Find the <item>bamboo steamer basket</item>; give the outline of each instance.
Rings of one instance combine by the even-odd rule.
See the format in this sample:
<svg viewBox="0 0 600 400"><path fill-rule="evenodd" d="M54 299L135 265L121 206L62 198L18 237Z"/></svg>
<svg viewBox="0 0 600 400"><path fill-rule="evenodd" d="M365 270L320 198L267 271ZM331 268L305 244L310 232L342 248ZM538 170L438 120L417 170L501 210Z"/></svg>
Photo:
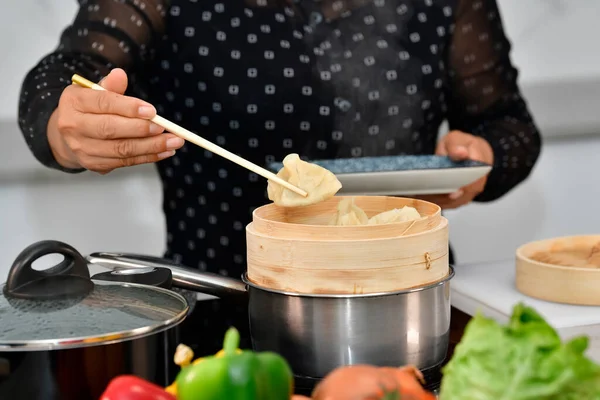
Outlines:
<svg viewBox="0 0 600 400"><path fill-rule="evenodd" d="M253 221L246 227L247 247L248 279L259 286L280 291L308 294L363 294L386 293L424 286L445 278L449 274L448 253L448 222L441 214L440 208L435 204L415 199L380 196L355 196L355 204L363 209L369 217L385 211L406 206L415 207L422 216L419 220L381 225L346 226L332 226L326 225L337 210L337 204L345 197L337 196L324 202L305 207L285 208L270 204L257 208L253 213Z"/></svg>
<svg viewBox="0 0 600 400"><path fill-rule="evenodd" d="M580 305L600 305L600 235L587 235L556 238L527 243L516 250L516 287L522 293L528 296L552 302Z"/></svg>

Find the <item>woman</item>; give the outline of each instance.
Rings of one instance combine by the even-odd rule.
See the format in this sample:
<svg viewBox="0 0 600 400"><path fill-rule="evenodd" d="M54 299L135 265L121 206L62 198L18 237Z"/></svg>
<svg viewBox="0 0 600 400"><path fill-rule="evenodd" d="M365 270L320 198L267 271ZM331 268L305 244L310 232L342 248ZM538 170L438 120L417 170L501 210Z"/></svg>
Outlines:
<svg viewBox="0 0 600 400"><path fill-rule="evenodd" d="M19 115L21 129L34 155L45 166L73 173L89 169L103 174L120 167L156 162L163 184L168 236L166 257L191 267L237 277L244 271L245 240L244 227L250 220L252 209L265 203L266 182L256 175L183 141L148 121L157 113L260 165L296 152L310 159L411 154L447 154L456 159L475 159L495 165L489 176L450 195L428 197L448 210L475 201L491 201L505 194L528 176L540 152L540 137L516 85L517 72L509 60L510 45L504 34L496 1L470 0L131 0L82 0L74 23L63 32L58 48L46 57L26 76L22 89ZM230 323L246 330L246 317L241 309L236 314L214 302L204 303L198 311L205 317L200 354L220 349L222 334ZM69 85L73 72L98 81L111 92L100 92ZM437 143L438 126L447 118L452 131Z"/></svg>

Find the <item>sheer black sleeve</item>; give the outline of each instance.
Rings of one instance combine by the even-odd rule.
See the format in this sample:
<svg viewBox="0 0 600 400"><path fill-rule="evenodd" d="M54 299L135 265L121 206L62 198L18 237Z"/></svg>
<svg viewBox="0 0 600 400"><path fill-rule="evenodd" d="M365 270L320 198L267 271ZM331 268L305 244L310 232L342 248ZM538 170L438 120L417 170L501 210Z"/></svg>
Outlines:
<svg viewBox="0 0 600 400"><path fill-rule="evenodd" d="M61 93L69 85L72 74L77 73L89 79L97 81L107 74L112 68L120 67L128 71L133 71L139 68L151 51L154 41L164 28L168 0L79 0L79 10L72 24L63 31L59 44L55 51L43 58L26 76L21 88L19 108L19 126L32 153L43 165L68 172L77 172L81 170L68 170L61 167L54 158L47 139L46 130L50 116L57 107Z"/></svg>
<svg viewBox="0 0 600 400"><path fill-rule="evenodd" d="M509 58L510 44L504 32L500 14L495 0L459 0L452 42L449 48L448 118L450 129L459 130L485 138L493 149L495 160L493 169L489 176L485 190L474 200L482 202L495 200L505 194L525 179L531 171L539 155L541 147L541 138L517 85L517 71Z"/></svg>

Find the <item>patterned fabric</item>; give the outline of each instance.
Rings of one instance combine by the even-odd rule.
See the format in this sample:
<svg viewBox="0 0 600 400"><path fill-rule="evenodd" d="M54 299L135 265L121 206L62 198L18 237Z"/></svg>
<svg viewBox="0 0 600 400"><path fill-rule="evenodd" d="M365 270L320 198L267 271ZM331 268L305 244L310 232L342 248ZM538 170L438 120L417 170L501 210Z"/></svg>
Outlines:
<svg viewBox="0 0 600 400"><path fill-rule="evenodd" d="M504 33L495 0L172 0L80 0L80 10L72 24L63 33L57 50L42 59L24 80L19 113L20 125L32 153L46 166L62 169L52 157L45 131L49 116L57 106L60 94L74 72L97 81L113 67L123 67L131 76L129 93L155 104L159 114L248 159L263 165L293 152L310 159L434 153L439 125L448 119L450 127L487 138L494 151L496 161L485 191L475 200L488 202L503 195L527 177L540 152L540 137L516 85L517 72L509 60L510 45ZM265 203L266 181L256 175L187 143L176 155L157 164L164 189L164 211L167 217L168 257L188 266L237 277L245 270L245 227L254 208Z"/></svg>

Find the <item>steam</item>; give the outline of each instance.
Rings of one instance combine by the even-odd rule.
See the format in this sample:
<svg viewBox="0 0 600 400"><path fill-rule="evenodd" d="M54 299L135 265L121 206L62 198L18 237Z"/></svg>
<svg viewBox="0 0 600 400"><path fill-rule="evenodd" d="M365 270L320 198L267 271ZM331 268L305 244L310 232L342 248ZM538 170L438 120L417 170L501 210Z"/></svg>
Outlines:
<svg viewBox="0 0 600 400"><path fill-rule="evenodd" d="M412 126L420 126L422 122L409 119L423 115L421 108L423 97L417 85L423 72L421 62L408 52L401 42L400 37L407 37L406 26L416 12L409 3L393 0L322 0L313 2L298 2L309 17L306 22L304 40L308 48L313 50L315 74L335 94L331 109L320 111L333 113L335 123L332 139L339 144L338 152L356 157L380 155L382 146L392 154L413 153ZM408 33L409 40L416 43L421 39L417 33ZM323 15L331 17L328 24L324 24ZM311 3L317 7L311 11L307 3Z"/></svg>

